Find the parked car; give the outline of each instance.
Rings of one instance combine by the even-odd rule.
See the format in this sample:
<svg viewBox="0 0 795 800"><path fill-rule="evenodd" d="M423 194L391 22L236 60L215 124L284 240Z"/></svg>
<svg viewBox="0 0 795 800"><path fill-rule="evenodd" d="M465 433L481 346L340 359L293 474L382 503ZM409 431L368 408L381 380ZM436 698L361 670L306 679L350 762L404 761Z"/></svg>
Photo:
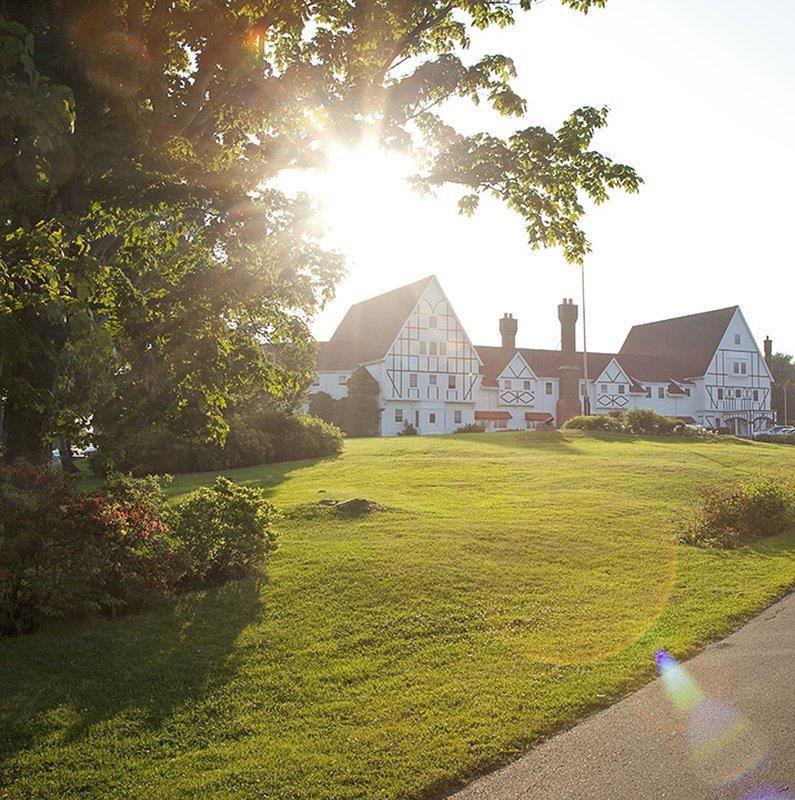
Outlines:
<svg viewBox="0 0 795 800"><path fill-rule="evenodd" d="M795 426L787 425L775 425L762 431L757 431L753 434L754 438L764 435L765 436L787 436L795 434Z"/></svg>

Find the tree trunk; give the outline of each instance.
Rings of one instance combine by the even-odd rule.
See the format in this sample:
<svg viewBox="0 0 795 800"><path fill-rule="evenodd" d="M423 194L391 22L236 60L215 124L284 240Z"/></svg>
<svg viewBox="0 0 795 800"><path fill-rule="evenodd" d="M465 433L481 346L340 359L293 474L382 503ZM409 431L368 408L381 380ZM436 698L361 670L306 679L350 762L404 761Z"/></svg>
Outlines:
<svg viewBox="0 0 795 800"><path fill-rule="evenodd" d="M66 438L62 436L58 436L56 440L60 456L61 465L64 471L70 474L75 474L79 471L75 463L72 453L70 444Z"/></svg>

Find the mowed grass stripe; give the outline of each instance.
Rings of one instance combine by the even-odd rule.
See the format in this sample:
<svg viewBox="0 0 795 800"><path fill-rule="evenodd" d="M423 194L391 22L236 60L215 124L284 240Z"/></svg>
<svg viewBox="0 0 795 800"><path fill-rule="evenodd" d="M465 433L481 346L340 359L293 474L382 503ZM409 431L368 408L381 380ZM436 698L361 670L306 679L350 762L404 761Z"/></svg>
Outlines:
<svg viewBox="0 0 795 800"><path fill-rule="evenodd" d="M664 441L542 432L350 441L340 459L266 466L227 473L238 480L264 486L281 510L279 550L268 566L266 579L235 582L138 615L51 626L31 636L0 640L0 797L414 798L431 797L639 687L653 674L652 653L662 645L681 657L735 626L795 583L795 531L744 550L723 552L677 547L674 535L691 513L700 488L758 475L792 476L795 458L790 447L735 442ZM388 507L366 518L346 520L304 508L320 499L365 496ZM170 489L175 499L213 475L177 476Z"/></svg>

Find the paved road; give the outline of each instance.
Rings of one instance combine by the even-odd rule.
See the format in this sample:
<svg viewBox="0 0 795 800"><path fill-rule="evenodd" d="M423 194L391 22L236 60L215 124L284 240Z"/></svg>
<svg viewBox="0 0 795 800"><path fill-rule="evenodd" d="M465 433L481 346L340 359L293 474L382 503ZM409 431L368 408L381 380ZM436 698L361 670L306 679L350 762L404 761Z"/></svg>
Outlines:
<svg viewBox="0 0 795 800"><path fill-rule="evenodd" d="M706 800L744 798L778 800L795 798L795 594L790 595L753 619L735 634L714 645L660 679L569 731L546 742L507 767L479 779L452 796L451 800L663 800Z"/></svg>

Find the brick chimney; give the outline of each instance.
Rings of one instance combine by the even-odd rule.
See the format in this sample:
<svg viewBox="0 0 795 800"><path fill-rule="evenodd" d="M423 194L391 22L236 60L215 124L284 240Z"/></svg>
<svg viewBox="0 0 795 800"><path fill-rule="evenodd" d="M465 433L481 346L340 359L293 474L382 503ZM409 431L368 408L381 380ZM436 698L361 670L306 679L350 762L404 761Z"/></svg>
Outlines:
<svg viewBox="0 0 795 800"><path fill-rule="evenodd" d="M772 341L768 335L765 339L763 344L764 348L764 358L766 363L769 369L771 367L772 353Z"/></svg>
<svg viewBox="0 0 795 800"><path fill-rule="evenodd" d="M579 383L579 368L576 350L576 324L578 317L578 306L570 299L564 299L558 307L558 315L561 325L561 357L559 369L559 393L556 408L556 423L559 427L570 418L580 413Z"/></svg>
<svg viewBox="0 0 795 800"><path fill-rule="evenodd" d="M516 335L518 327L518 320L514 318L512 314L505 313L499 322L499 327L502 340L502 348L516 349Z"/></svg>

